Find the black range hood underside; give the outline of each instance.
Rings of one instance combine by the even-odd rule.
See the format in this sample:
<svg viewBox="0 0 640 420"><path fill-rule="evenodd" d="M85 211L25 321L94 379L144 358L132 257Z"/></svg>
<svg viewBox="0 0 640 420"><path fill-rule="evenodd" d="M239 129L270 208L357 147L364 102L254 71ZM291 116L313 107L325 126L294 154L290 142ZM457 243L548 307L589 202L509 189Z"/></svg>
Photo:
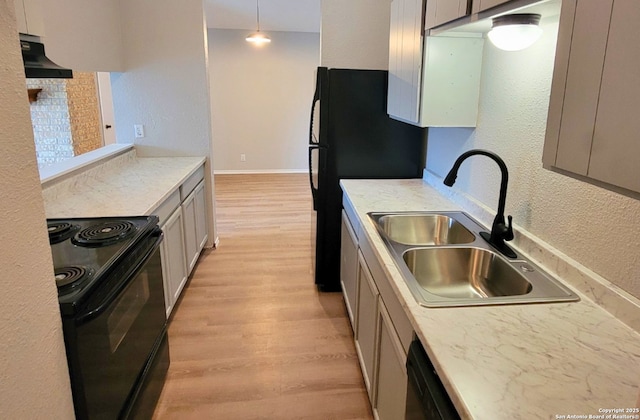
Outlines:
<svg viewBox="0 0 640 420"><path fill-rule="evenodd" d="M61 67L46 57L43 43L24 40L20 40L21 46L26 78L73 78L72 70Z"/></svg>

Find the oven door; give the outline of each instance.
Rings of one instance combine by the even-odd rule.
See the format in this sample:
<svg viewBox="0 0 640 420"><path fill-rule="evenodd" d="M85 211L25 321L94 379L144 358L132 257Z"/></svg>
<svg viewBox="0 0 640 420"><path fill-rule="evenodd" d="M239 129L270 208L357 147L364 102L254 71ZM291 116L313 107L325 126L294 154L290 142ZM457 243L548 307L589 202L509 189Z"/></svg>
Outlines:
<svg viewBox="0 0 640 420"><path fill-rule="evenodd" d="M65 335L75 409L77 419L114 419L119 417L131 392L136 389L136 383L166 326L163 284L159 247L162 240L162 234L159 229L143 241L129 259L122 264L104 281L102 286L75 318L65 320Z"/></svg>

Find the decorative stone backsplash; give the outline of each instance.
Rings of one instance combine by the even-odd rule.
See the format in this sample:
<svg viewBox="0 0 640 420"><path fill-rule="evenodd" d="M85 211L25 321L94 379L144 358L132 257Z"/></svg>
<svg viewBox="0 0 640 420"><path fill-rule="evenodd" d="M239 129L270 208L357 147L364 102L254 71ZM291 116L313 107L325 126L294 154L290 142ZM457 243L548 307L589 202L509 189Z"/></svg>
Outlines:
<svg viewBox="0 0 640 420"><path fill-rule="evenodd" d="M38 165L43 166L70 158L74 156L71 134L71 124L67 102L66 84L64 79L27 79L27 88L42 88L37 101L31 104L31 114Z"/></svg>
<svg viewBox="0 0 640 420"><path fill-rule="evenodd" d="M27 88L42 88L37 101L31 104L31 114L36 150L37 160L40 167L64 160L98 148L102 146L101 123L95 77L95 73L86 73L74 72L74 79L27 79Z"/></svg>
<svg viewBox="0 0 640 420"><path fill-rule="evenodd" d="M103 146L102 139L100 114L95 74L93 73L82 73L76 72L73 79L67 79L67 96L74 154L79 155Z"/></svg>

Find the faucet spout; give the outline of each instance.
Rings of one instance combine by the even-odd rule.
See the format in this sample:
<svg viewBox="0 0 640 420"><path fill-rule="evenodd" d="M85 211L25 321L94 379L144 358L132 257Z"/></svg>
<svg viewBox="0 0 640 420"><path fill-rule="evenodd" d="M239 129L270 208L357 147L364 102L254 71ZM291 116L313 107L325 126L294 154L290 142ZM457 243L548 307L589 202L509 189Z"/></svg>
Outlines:
<svg viewBox="0 0 640 420"><path fill-rule="evenodd" d="M508 178L508 170L504 161L496 154L487 150L477 149L472 149L460 155L456 160L444 180L444 184L450 187L455 183L458 171L462 163L469 157L475 155L481 155L489 157L497 163L501 171L501 181L499 198L497 214L494 219L491 232L481 232L481 236L495 248L509 258L517 258L516 253L504 242L512 240L514 236L512 228L512 217L508 215L508 224L506 224L504 215L505 209Z"/></svg>

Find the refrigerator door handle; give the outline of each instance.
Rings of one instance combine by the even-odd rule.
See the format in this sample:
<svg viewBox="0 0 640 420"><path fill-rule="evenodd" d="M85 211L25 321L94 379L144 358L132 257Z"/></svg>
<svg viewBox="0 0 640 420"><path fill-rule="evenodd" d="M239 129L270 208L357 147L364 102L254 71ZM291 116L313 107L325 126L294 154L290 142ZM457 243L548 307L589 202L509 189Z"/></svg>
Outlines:
<svg viewBox="0 0 640 420"><path fill-rule="evenodd" d="M312 196L313 208L316 212L318 208L318 186L314 185L313 157L312 156L315 149L318 153L322 146L316 145L310 145L308 154L309 168L309 179ZM318 164L320 163L318 160Z"/></svg>
<svg viewBox="0 0 640 420"><path fill-rule="evenodd" d="M317 138L315 138L314 131L313 132L314 124L314 115L317 103L319 102L319 94L317 90L314 96L311 108L310 120L309 133L309 145L312 145L320 143L319 142Z"/></svg>

